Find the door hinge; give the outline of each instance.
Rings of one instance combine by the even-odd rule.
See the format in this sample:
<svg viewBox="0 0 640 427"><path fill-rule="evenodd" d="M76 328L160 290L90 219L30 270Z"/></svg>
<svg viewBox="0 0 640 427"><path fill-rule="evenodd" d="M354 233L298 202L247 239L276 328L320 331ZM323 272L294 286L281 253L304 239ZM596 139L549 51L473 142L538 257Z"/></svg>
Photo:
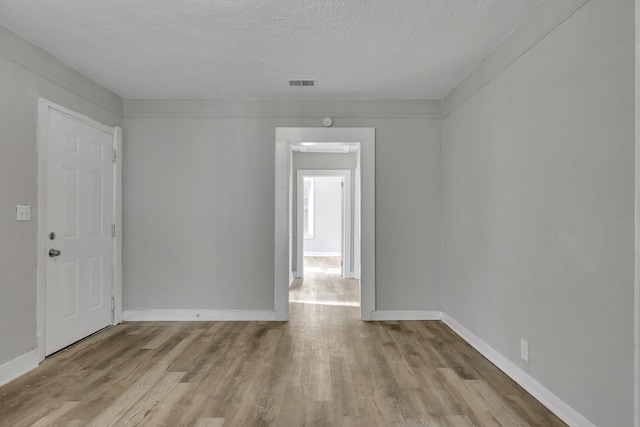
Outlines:
<svg viewBox="0 0 640 427"><path fill-rule="evenodd" d="M112 236L115 237L116 235L116 225L114 224L112 224Z"/></svg>
<svg viewBox="0 0 640 427"><path fill-rule="evenodd" d="M113 296L111 299L111 307L112 311L114 311L116 306L115 298Z"/></svg>
<svg viewBox="0 0 640 427"><path fill-rule="evenodd" d="M115 164L117 157L117 153L115 149L113 149L112 152L112 160Z"/></svg>

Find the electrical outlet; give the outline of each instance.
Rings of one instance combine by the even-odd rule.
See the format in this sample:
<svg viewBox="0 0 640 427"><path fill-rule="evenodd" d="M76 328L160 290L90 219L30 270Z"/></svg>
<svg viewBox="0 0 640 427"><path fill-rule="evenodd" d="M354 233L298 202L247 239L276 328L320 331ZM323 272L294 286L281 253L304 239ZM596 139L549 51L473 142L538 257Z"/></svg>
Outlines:
<svg viewBox="0 0 640 427"><path fill-rule="evenodd" d="M16 213L17 221L29 221L30 219L30 205L17 205L16 208Z"/></svg>
<svg viewBox="0 0 640 427"><path fill-rule="evenodd" d="M521 358L527 362L529 362L529 344L527 340L521 339Z"/></svg>

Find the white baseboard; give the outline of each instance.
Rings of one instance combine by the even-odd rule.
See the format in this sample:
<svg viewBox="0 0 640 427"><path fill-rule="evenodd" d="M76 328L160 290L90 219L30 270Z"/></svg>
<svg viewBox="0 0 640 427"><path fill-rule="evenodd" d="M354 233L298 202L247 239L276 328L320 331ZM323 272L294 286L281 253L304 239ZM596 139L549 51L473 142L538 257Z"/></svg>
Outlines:
<svg viewBox="0 0 640 427"><path fill-rule="evenodd" d="M341 252L321 252L309 251L305 251L303 256L323 257L339 257L341 256Z"/></svg>
<svg viewBox="0 0 640 427"><path fill-rule="evenodd" d="M442 320L442 312L438 311L415 311L393 310L377 310L371 312L371 321L403 321L426 320Z"/></svg>
<svg viewBox="0 0 640 427"><path fill-rule="evenodd" d="M277 312L268 310L203 310L181 309L158 309L154 310L124 311L123 315L124 321L277 321Z"/></svg>
<svg viewBox="0 0 640 427"><path fill-rule="evenodd" d="M529 393L562 420L569 425L575 427L596 427L596 426L550 391L527 373L471 332L458 322L444 313L441 320L457 334Z"/></svg>
<svg viewBox="0 0 640 427"><path fill-rule="evenodd" d="M1 386L26 373L37 367L39 362L37 352L35 351L31 351L1 365L0 366L0 386Z"/></svg>

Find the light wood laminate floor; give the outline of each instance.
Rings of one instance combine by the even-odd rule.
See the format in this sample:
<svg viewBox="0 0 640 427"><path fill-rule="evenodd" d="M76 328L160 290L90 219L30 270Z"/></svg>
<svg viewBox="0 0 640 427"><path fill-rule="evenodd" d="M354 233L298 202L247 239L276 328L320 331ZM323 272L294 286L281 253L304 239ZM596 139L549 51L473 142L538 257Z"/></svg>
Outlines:
<svg viewBox="0 0 640 427"><path fill-rule="evenodd" d="M315 303L291 303L290 322L164 322L128 323L108 328L48 358L35 370L0 388L0 426L26 426L242 426L565 426L562 422L439 321L402 322L363 322L358 319L359 309L353 306ZM344 280L336 275L329 280ZM305 286L312 286L309 276Z"/></svg>
<svg viewBox="0 0 640 427"><path fill-rule="evenodd" d="M359 281L355 279L341 279L342 270L340 257L312 257L306 256L304 259L304 279L295 279L290 288L290 302L330 305L335 305L360 307L360 290Z"/></svg>

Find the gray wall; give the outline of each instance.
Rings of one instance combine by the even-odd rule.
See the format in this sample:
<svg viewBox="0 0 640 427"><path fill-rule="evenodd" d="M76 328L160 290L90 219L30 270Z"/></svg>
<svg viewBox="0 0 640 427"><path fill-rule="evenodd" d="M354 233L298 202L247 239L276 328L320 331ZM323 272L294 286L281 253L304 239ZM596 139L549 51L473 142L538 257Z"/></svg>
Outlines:
<svg viewBox="0 0 640 427"><path fill-rule="evenodd" d="M0 165L0 272L0 366L34 349L36 345L36 251L38 210L37 203L37 98L42 97L108 125L120 124L122 101L118 97L65 66L50 55L28 43L0 26L0 142L1 146ZM31 204L31 222L16 222L15 204Z"/></svg>
<svg viewBox="0 0 640 427"><path fill-rule="evenodd" d="M302 169L314 170L335 169L352 170L352 207L354 200L355 192L353 188L355 184L354 174L358 163L358 153L335 154L319 153L307 153L293 152L293 164L294 176L292 188L292 205L293 209L292 218L296 218L297 214L297 170ZM293 226L292 239L292 271L298 271L297 252L297 229ZM353 250L351 254L353 257Z"/></svg>
<svg viewBox="0 0 640 427"><path fill-rule="evenodd" d="M519 59L450 113L443 122L443 196L444 240L442 292L443 310L598 426L629 426L633 419L634 144L634 5L627 0L591 0ZM530 364L519 358L520 338L529 340Z"/></svg>
<svg viewBox="0 0 640 427"><path fill-rule="evenodd" d="M331 114L337 127L376 127L376 277L378 309L399 310L437 310L439 306L440 252L440 103L431 101L254 101L236 102L214 101L125 100L124 233L124 300L126 310L165 309L271 309L273 305L273 283L275 127L302 126L321 126L322 117Z"/></svg>

